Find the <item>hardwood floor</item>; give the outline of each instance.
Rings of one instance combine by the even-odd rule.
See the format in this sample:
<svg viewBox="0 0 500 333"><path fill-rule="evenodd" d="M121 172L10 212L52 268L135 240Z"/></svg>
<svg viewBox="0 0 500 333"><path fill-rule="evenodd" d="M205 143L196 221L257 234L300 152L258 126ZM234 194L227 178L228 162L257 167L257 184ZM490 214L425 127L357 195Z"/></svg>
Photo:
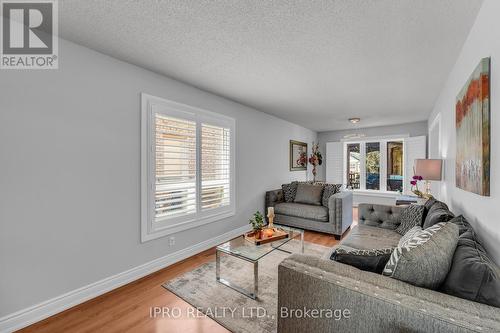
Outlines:
<svg viewBox="0 0 500 333"><path fill-rule="evenodd" d="M230 332L210 318L202 316L196 318L185 316L176 319L150 316L151 307L181 308L184 315L192 307L186 302L161 286L163 283L195 268L207 262L215 260L215 249L212 248L166 268L93 299L18 331L26 333L35 332L39 333L78 332L159 332L165 333L174 332L192 333L217 332ZM334 246L337 242L332 235L309 231L305 231L305 241L327 246ZM354 209L354 220L357 221L357 211Z"/></svg>

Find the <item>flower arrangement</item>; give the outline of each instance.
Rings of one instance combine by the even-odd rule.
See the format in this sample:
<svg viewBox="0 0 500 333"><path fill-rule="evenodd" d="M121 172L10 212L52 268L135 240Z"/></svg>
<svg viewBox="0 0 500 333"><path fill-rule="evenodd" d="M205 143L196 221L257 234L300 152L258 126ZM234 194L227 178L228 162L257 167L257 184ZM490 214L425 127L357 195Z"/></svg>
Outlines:
<svg viewBox="0 0 500 333"><path fill-rule="evenodd" d="M423 180L423 177L418 175L414 175L410 183L412 186L411 191L419 197L423 197L424 196L422 192L419 190L418 186L418 182Z"/></svg>
<svg viewBox="0 0 500 333"><path fill-rule="evenodd" d="M312 153L309 158L309 162L313 167L312 171L313 175L313 182L317 181L316 180L316 176L317 172L316 168L318 165L322 165L322 155L320 151L319 150L319 144L313 142L312 147Z"/></svg>

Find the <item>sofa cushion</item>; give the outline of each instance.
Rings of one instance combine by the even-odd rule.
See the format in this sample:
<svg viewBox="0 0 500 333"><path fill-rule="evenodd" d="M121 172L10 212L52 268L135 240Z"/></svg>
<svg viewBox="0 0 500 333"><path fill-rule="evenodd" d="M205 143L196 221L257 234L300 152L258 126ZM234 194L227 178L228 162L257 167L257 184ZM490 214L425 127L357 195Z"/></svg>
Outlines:
<svg viewBox="0 0 500 333"><path fill-rule="evenodd" d="M421 226L422 224L424 211L425 207L422 205L410 205L404 209L399 217L400 225L394 230L403 236L411 229L416 226Z"/></svg>
<svg viewBox="0 0 500 333"><path fill-rule="evenodd" d="M285 202L293 202L295 198L296 193L298 184L297 182L293 182L291 183L282 185L282 189L284 197Z"/></svg>
<svg viewBox="0 0 500 333"><path fill-rule="evenodd" d="M323 192L323 185L318 185L306 184L298 183L297 189L294 201L295 203L299 203L313 205L321 205L321 200Z"/></svg>
<svg viewBox="0 0 500 333"><path fill-rule="evenodd" d="M323 190L322 201L322 205L326 207L330 206L329 205L329 198L333 195L340 192L341 184L324 184Z"/></svg>
<svg viewBox="0 0 500 333"><path fill-rule="evenodd" d="M449 273L441 289L445 293L455 296L473 301L482 303L497 307L500 307L500 269L488 256L483 248L475 239L471 239L468 234L472 229L465 232L460 236Z"/></svg>
<svg viewBox="0 0 500 333"><path fill-rule="evenodd" d="M414 234L414 236L399 246L394 250L388 263L383 271L383 274L402 281L421 287L432 289L437 289L445 279L449 271L458 240L458 225L451 223L439 223Z"/></svg>
<svg viewBox="0 0 500 333"><path fill-rule="evenodd" d="M389 259L394 248L373 249L365 250L356 249L340 245L331 255L330 259L339 262L353 266L365 271L369 271L380 274L383 270L386 264Z"/></svg>
<svg viewBox="0 0 500 333"><path fill-rule="evenodd" d="M276 204L274 210L276 214L286 215L319 221L328 222L328 208L323 206L312 205L296 203L280 203Z"/></svg>
<svg viewBox="0 0 500 333"><path fill-rule="evenodd" d="M347 237L339 243L343 246L363 250L367 250L387 248L393 248L397 247L401 235L396 232L395 231L381 228L363 225L359 225L352 227Z"/></svg>
<svg viewBox="0 0 500 333"><path fill-rule="evenodd" d="M453 218L454 214L449 211L448 207L444 202L436 201L430 208L425 218L423 225L424 229L428 228L438 223L443 222L447 222Z"/></svg>
<svg viewBox="0 0 500 333"><path fill-rule="evenodd" d="M404 207L400 206L389 206L385 205L369 204L364 203L359 205L359 223L370 226L378 227L386 229L395 229L400 225L399 216Z"/></svg>
<svg viewBox="0 0 500 333"><path fill-rule="evenodd" d="M436 199L432 197L433 198L428 199L424 204L425 210L427 213L430 209L437 201Z"/></svg>
<svg viewBox="0 0 500 333"><path fill-rule="evenodd" d="M465 217L461 215L459 215L448 221L451 223L452 223L456 224L459 228L459 235L461 235L468 231L471 231L473 235L474 233L473 229L472 227Z"/></svg>

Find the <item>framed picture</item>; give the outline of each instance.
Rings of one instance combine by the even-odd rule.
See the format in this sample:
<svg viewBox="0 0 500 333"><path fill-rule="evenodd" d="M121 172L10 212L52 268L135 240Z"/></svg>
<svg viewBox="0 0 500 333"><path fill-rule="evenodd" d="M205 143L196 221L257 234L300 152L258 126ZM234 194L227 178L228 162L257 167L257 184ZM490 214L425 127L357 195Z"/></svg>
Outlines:
<svg viewBox="0 0 500 333"><path fill-rule="evenodd" d="M484 196L490 196L490 58L483 58L475 69L458 95L456 101L456 186L461 189Z"/></svg>
<svg viewBox="0 0 500 333"><path fill-rule="evenodd" d="M290 171L300 171L307 170L307 143L291 140L290 141Z"/></svg>

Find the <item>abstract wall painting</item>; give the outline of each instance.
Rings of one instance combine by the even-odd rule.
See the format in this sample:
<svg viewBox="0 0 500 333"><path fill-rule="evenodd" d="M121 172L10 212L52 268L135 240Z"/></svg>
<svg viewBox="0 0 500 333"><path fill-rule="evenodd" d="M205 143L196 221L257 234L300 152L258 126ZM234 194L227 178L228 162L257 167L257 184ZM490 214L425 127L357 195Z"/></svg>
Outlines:
<svg viewBox="0 0 500 333"><path fill-rule="evenodd" d="M484 58L480 62L458 95L456 102L456 186L461 189L484 196L490 196L490 58Z"/></svg>

